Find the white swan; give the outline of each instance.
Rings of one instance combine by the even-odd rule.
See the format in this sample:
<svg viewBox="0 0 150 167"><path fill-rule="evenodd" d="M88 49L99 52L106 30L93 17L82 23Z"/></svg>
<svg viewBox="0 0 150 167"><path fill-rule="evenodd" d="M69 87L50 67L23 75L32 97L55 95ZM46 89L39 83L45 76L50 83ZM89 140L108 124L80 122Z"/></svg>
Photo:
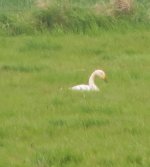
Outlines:
<svg viewBox="0 0 150 167"><path fill-rule="evenodd" d="M104 71L102 70L95 70L91 75L89 79L89 84L87 85L82 84L80 85L74 86L71 88L72 90L83 91L99 91L99 89L96 85L94 81L95 77L97 76L106 81L106 75Z"/></svg>

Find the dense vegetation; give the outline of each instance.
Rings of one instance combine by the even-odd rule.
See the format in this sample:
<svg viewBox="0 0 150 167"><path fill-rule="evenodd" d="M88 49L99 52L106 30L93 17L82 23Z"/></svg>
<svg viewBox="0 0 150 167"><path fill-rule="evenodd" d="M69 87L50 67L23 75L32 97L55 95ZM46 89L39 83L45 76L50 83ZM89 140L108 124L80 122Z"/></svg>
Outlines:
<svg viewBox="0 0 150 167"><path fill-rule="evenodd" d="M89 1L89 2L82 0L78 1L72 0L59 1L29 0L20 1L18 0L12 0L14 1L7 0L5 1L1 0L0 3L1 4L0 11L0 28L1 32L14 35L24 33L28 34L32 34L40 31L41 32L47 30L47 31L63 32L88 33L88 32L97 33L101 29L110 30L114 29L127 28L143 27L150 28L150 4L148 0L142 1L138 0L133 2L128 11L120 11L115 4L110 1L104 1L100 0L94 1Z"/></svg>

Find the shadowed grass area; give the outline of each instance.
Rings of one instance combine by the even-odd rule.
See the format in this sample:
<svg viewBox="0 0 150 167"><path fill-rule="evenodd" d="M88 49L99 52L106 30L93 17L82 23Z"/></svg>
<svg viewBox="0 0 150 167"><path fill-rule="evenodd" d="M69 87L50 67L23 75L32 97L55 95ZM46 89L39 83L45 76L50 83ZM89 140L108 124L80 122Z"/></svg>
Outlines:
<svg viewBox="0 0 150 167"><path fill-rule="evenodd" d="M111 32L102 31L97 35L75 35L71 34L58 36L49 34L34 36L2 37L0 39L0 116L0 158L0 166L21 167L46 167L50 166L63 167L61 166L72 167L76 166L83 167L99 166L106 167L147 167L150 165L149 154L149 133L150 129L149 112L150 108L149 103L149 91L150 77L149 70L150 56L149 58L150 50L149 46L150 40L150 33L145 29L132 31L118 32L109 31ZM87 83L92 70L101 68L105 70L108 78L108 84L96 78L96 82L101 91L99 92L73 92L69 90L70 87L81 83Z"/></svg>
<svg viewBox="0 0 150 167"><path fill-rule="evenodd" d="M15 66L7 65L3 65L1 68L2 71L6 71L10 72L8 71L13 72L13 71L16 72L29 72L40 71L40 68L35 67L31 67L19 66Z"/></svg>
<svg viewBox="0 0 150 167"><path fill-rule="evenodd" d="M66 151L62 150L57 150L53 151L49 150L46 151L44 150L43 154L40 150L36 155L36 157L35 162L37 166L42 166L40 165L49 166L54 166L52 165L59 166L75 166L79 164L81 162L82 158L83 157L76 155L78 154L74 154L72 151L64 150ZM34 163L33 165L35 165Z"/></svg>

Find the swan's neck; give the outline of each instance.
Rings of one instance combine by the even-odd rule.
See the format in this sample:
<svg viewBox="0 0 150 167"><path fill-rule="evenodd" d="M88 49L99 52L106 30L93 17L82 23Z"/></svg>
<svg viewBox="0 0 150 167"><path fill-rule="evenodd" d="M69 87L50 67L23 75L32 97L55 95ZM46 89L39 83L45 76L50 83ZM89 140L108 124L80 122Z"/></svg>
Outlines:
<svg viewBox="0 0 150 167"><path fill-rule="evenodd" d="M97 87L95 83L95 73L92 73L89 79L89 86L93 87Z"/></svg>

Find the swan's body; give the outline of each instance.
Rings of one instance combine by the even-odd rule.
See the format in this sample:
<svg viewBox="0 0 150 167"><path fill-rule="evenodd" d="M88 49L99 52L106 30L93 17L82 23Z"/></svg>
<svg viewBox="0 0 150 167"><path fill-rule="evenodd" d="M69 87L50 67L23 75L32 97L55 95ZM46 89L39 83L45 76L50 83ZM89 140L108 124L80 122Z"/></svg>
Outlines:
<svg viewBox="0 0 150 167"><path fill-rule="evenodd" d="M99 91L99 89L96 85L94 81L96 76L100 77L101 79L105 80L106 78L105 72L102 70L95 70L91 75L89 79L89 84L87 85L82 84L80 85L74 86L71 88L72 90L83 91Z"/></svg>

